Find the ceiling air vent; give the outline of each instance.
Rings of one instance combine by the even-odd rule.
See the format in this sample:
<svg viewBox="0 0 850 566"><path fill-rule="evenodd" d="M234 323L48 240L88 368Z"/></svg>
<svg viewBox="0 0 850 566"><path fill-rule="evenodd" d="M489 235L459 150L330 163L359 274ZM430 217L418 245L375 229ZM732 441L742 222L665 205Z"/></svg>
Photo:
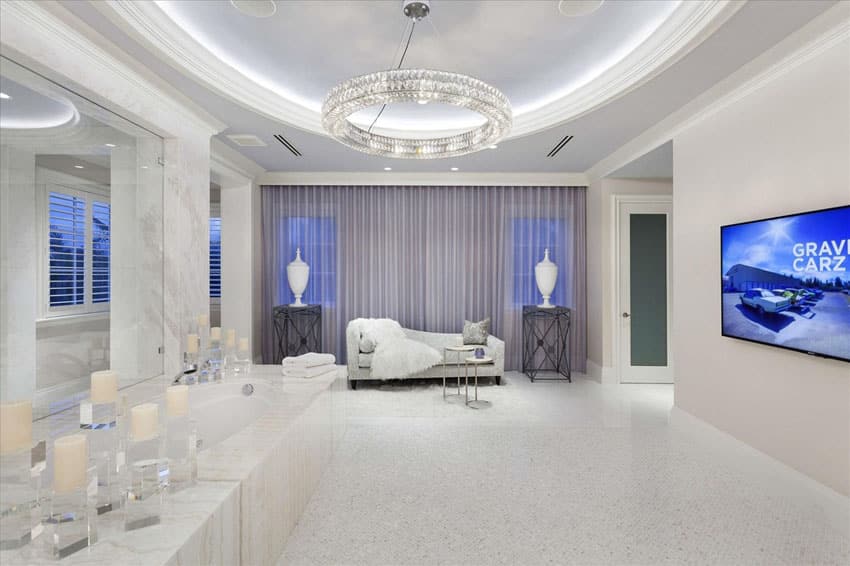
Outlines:
<svg viewBox="0 0 850 566"><path fill-rule="evenodd" d="M273 137L288 149L293 155L298 156L302 155L289 141L280 134L277 134Z"/></svg>
<svg viewBox="0 0 850 566"><path fill-rule="evenodd" d="M553 157L568 143L573 139L573 135L566 135L552 149L547 155L547 157Z"/></svg>
<svg viewBox="0 0 850 566"><path fill-rule="evenodd" d="M268 145L265 142L257 136L252 134L234 134L225 136L235 144L242 147L264 147Z"/></svg>

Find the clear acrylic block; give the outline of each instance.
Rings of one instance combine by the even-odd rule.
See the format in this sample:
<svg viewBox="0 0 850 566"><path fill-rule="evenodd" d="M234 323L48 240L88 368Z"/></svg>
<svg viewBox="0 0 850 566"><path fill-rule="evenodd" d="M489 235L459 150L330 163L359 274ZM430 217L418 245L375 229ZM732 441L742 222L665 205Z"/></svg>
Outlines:
<svg viewBox="0 0 850 566"><path fill-rule="evenodd" d="M50 500L47 505L48 513L44 521L48 544L52 558L61 559L92 545L97 541L97 513L95 507L97 495L97 482L96 467L90 467L87 472L86 484L76 489L66 492L51 492Z"/></svg>
<svg viewBox="0 0 850 566"><path fill-rule="evenodd" d="M160 523L164 491L169 481L169 468L165 452L165 444L163 436L159 435L149 439L138 441L132 439L127 442L125 473L124 473L126 488L124 499L124 530L129 531Z"/></svg>
<svg viewBox="0 0 850 566"><path fill-rule="evenodd" d="M197 433L195 423L185 415L173 417L168 417L166 438L168 465L168 492L175 492L195 485L197 481Z"/></svg>

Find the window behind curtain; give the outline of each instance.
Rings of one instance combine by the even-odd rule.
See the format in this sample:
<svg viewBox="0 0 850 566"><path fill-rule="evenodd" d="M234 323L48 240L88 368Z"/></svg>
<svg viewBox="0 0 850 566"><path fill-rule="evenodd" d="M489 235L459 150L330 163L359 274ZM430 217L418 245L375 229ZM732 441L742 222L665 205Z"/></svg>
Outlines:
<svg viewBox="0 0 850 566"><path fill-rule="evenodd" d="M556 305L565 305L565 284L560 280L564 275L565 248L567 235L565 221L561 219L539 218L513 218L512 223L513 271L512 302L515 306L534 305L542 303L542 297L537 288L534 272L535 265L544 258L544 250L548 247L550 260L559 266L559 278L550 301Z"/></svg>
<svg viewBox="0 0 850 566"><path fill-rule="evenodd" d="M336 223L333 217L287 217L282 220L281 237L285 240L280 248L288 253L282 263L287 264L295 258L297 248L301 248L301 257L310 267L308 284L302 301L307 304L333 305L335 301L336 281ZM291 301L292 295L284 269L280 282L279 297L287 303Z"/></svg>
<svg viewBox="0 0 850 566"><path fill-rule="evenodd" d="M209 223L210 229L210 253L209 257L210 271L210 277L209 286L211 298L221 298L221 217L210 217Z"/></svg>
<svg viewBox="0 0 850 566"><path fill-rule="evenodd" d="M85 254L86 222L86 199L77 196L56 192L50 192L48 213L49 225L49 307L60 307L85 304Z"/></svg>

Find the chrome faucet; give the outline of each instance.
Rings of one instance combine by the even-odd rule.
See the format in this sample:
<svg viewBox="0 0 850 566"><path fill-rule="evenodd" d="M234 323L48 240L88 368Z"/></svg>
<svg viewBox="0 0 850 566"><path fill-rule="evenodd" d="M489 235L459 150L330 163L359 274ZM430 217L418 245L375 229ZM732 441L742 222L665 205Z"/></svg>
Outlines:
<svg viewBox="0 0 850 566"><path fill-rule="evenodd" d="M172 384L174 385L183 383L188 384L194 384L196 380L195 375L198 371L198 365L194 363L190 363L188 353L184 352L183 357L183 368L181 372L174 377Z"/></svg>

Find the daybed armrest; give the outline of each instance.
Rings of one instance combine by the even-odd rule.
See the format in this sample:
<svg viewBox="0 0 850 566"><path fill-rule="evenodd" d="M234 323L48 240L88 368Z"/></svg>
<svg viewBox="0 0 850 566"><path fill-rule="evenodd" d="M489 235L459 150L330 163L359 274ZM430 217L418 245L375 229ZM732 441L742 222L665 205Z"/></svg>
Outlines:
<svg viewBox="0 0 850 566"><path fill-rule="evenodd" d="M496 375L502 376L504 375L505 353L505 342L491 334L488 336L487 343L488 348L491 350L494 363Z"/></svg>
<svg viewBox="0 0 850 566"><path fill-rule="evenodd" d="M351 320L346 327L346 356L349 375L352 375L358 371L359 361L361 333L360 325Z"/></svg>

